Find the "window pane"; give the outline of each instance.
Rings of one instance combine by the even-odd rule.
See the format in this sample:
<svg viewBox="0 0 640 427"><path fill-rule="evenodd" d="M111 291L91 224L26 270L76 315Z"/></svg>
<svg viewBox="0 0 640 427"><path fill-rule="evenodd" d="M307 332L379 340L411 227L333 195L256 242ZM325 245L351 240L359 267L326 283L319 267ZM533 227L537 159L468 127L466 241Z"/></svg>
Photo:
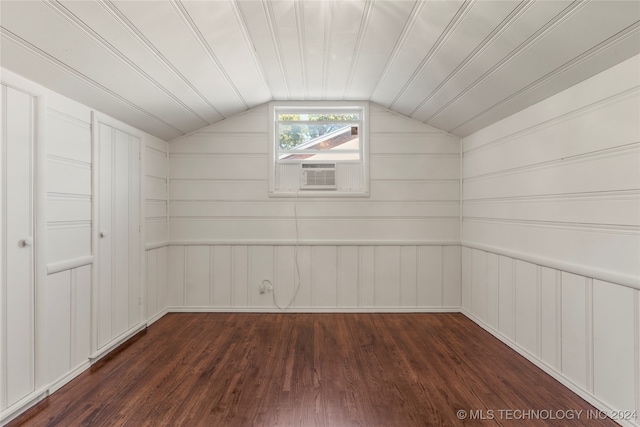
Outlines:
<svg viewBox="0 0 640 427"><path fill-rule="evenodd" d="M356 161L360 160L360 155L358 152L354 153L350 152L332 151L328 151L323 153L315 154L310 154L303 151L299 154L281 154L277 160L301 160L324 161L337 161L352 160Z"/></svg>
<svg viewBox="0 0 640 427"><path fill-rule="evenodd" d="M278 124L279 136L279 146L281 150L359 150L359 127L356 125L347 125L336 123L325 123L323 124L302 124L298 125L282 124Z"/></svg>
<svg viewBox="0 0 640 427"><path fill-rule="evenodd" d="M359 121L361 115L357 112L353 112L351 113L334 113L330 114L312 113L297 113L293 114L281 113L277 115L277 121L309 121L330 122L353 121Z"/></svg>

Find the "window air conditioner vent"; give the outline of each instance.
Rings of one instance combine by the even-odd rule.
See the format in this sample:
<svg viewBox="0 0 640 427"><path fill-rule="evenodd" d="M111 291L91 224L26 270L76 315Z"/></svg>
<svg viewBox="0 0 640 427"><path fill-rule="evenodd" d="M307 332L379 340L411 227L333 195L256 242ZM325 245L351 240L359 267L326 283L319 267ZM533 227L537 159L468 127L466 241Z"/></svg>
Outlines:
<svg viewBox="0 0 640 427"><path fill-rule="evenodd" d="M301 179L300 190L337 190L336 182L335 163L301 163Z"/></svg>

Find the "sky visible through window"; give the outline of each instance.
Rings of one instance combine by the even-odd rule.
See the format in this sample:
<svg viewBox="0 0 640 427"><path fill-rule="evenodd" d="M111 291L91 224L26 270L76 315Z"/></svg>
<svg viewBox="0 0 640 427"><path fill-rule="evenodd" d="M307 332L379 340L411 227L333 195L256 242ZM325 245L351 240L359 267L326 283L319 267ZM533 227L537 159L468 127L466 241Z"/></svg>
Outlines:
<svg viewBox="0 0 640 427"><path fill-rule="evenodd" d="M319 114L317 113L279 113L278 120L279 146L281 150L285 150L309 148L306 143L314 140L342 129L353 128L352 133L356 135L360 117L358 113ZM314 147L314 149L329 149L335 147Z"/></svg>

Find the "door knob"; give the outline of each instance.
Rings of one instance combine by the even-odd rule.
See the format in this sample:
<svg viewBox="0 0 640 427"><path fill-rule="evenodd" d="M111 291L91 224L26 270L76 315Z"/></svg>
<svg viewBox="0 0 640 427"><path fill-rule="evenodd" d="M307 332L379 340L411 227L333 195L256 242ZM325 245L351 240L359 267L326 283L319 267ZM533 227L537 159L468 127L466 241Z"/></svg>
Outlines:
<svg viewBox="0 0 640 427"><path fill-rule="evenodd" d="M101 238L105 238L107 235L108 234L104 231L100 231L99 233L99 237Z"/></svg>
<svg viewBox="0 0 640 427"><path fill-rule="evenodd" d="M23 247L29 247L33 245L33 238L31 237L27 237L22 241Z"/></svg>

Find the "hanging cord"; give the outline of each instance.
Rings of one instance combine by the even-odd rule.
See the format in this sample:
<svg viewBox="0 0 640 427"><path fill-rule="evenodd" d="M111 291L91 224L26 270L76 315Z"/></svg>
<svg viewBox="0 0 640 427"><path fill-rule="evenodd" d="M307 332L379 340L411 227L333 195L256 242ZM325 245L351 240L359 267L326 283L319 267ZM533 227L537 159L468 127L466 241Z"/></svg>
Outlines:
<svg viewBox="0 0 640 427"><path fill-rule="evenodd" d="M279 309L283 311L289 309L294 302L300 288L301 284L298 256L299 242L299 237L298 218L297 209L298 191L296 191L294 201L294 211L295 233L295 244L294 251L295 269L294 280L295 290L293 295L288 303L285 307L281 307L277 302L275 286L267 279L263 280L261 284L264 286L265 283L268 283L272 292L272 297L274 305Z"/></svg>

